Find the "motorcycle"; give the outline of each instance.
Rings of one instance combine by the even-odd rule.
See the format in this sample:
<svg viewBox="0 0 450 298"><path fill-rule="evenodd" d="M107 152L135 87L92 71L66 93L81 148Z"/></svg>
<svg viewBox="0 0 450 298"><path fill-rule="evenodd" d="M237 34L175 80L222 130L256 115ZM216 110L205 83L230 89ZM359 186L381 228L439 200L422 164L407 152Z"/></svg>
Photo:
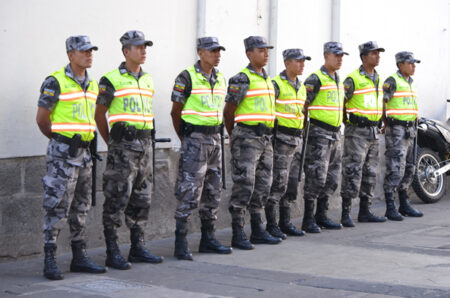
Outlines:
<svg viewBox="0 0 450 298"><path fill-rule="evenodd" d="M412 188L420 199L426 203L437 203L446 193L446 176L450 174L450 129L447 125L431 119L421 118L418 123L417 151L416 160L416 170L412 184Z"/></svg>

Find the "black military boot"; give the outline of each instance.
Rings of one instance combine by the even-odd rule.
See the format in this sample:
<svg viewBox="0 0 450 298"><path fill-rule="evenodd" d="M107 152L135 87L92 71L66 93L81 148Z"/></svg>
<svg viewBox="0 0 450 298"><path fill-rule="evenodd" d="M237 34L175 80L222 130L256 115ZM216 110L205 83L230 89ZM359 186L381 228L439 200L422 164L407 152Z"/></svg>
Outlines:
<svg viewBox="0 0 450 298"><path fill-rule="evenodd" d="M320 227L316 224L314 216L314 200L304 200L304 207L305 205L304 211L304 215L302 225L302 230L303 230L307 233L320 233L321 231Z"/></svg>
<svg viewBox="0 0 450 298"><path fill-rule="evenodd" d="M232 241L231 245L236 248L244 250L250 250L254 249L254 245L249 241L248 240L244 231L244 219L242 218L237 219L233 218L232 221Z"/></svg>
<svg viewBox="0 0 450 298"><path fill-rule="evenodd" d="M360 200L360 206L358 216L358 222L384 222L388 219L385 217L379 217L375 215L370 211L370 207L371 203L369 199L366 197L361 197Z"/></svg>
<svg viewBox="0 0 450 298"><path fill-rule="evenodd" d="M389 220L398 221L402 221L403 219L402 215L399 213L398 213L395 205L393 193L385 193L386 207L386 211L385 215Z"/></svg>
<svg viewBox="0 0 450 298"><path fill-rule="evenodd" d="M398 210L400 214L404 216L415 217L422 217L423 213L415 209L411 206L409 202L409 198L406 190L401 190L397 193L399 193L399 197L400 205Z"/></svg>
<svg viewBox="0 0 450 298"><path fill-rule="evenodd" d="M158 256L152 255L150 251L145 247L144 237L144 233L140 227L130 228L130 234L131 246L129 251L128 260L130 262L138 262L151 263L155 264L163 262L164 258L162 256Z"/></svg>
<svg viewBox="0 0 450 298"><path fill-rule="evenodd" d="M279 210L280 212L279 226L282 232L285 233L290 236L304 236L305 232L302 230L297 229L290 221L290 207L286 207L280 206Z"/></svg>
<svg viewBox="0 0 450 298"><path fill-rule="evenodd" d="M355 226L350 216L351 207L352 203L352 199L350 198L346 198L342 197L342 205L341 224L345 227L355 227Z"/></svg>
<svg viewBox="0 0 450 298"><path fill-rule="evenodd" d="M327 217L328 203L328 198L320 198L319 200L318 198L317 208L315 216L316 223L322 228L333 230L337 230L342 228L342 224L337 224Z"/></svg>
<svg viewBox="0 0 450 298"><path fill-rule="evenodd" d="M275 206L274 206L270 204L266 204L265 211L267 222L266 227L266 231L274 237L276 238L280 238L284 240L288 237L283 233L280 229L277 223L276 218L276 211Z"/></svg>
<svg viewBox="0 0 450 298"><path fill-rule="evenodd" d="M104 273L108 270L106 267L95 264L88 256L86 250L86 243L82 240L77 241L72 241L71 245L72 249L73 257L70 266L70 271L73 272L98 273Z"/></svg>
<svg viewBox="0 0 450 298"><path fill-rule="evenodd" d="M121 255L120 250L117 243L118 238L115 229L109 229L104 228L104 233L106 245L106 255L107 255L105 263L106 266L121 270L127 270L131 268L131 263L126 261Z"/></svg>
<svg viewBox="0 0 450 298"><path fill-rule="evenodd" d="M277 244L281 242L281 238L275 238L264 229L261 214L257 213L252 213L251 216L251 233L250 242L254 244Z"/></svg>
<svg viewBox="0 0 450 298"><path fill-rule="evenodd" d="M212 220L203 220L202 218L201 223L202 224L201 229L202 234L199 247L199 252L205 253L209 253L228 254L232 253L232 248L227 246L222 245L215 237L215 233L214 225Z"/></svg>
<svg viewBox="0 0 450 298"><path fill-rule="evenodd" d="M64 277L58 267L57 267L55 254L57 248L56 244L52 243L46 243L44 246L44 251L45 255L44 262L44 269L43 271L44 275L47 279L54 280L62 280Z"/></svg>
<svg viewBox="0 0 450 298"><path fill-rule="evenodd" d="M182 260L188 260L192 261L193 257L190 251L189 252L188 243L186 237L188 232L187 225L187 221L183 221L183 220L178 219L176 220L175 241L175 246L174 255L177 259Z"/></svg>

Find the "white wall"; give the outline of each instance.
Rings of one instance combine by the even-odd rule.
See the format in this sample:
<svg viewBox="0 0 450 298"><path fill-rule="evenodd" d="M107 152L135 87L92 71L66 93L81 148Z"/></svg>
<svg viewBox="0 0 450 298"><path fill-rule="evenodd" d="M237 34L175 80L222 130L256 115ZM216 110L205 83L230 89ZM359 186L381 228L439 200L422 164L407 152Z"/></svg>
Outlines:
<svg viewBox="0 0 450 298"><path fill-rule="evenodd" d="M93 68L89 70L91 76L97 80L105 73L117 67L122 60L119 38L126 30L141 29L155 45L149 49L147 61L143 67L153 76L155 83L154 111L157 123L158 136L167 136L176 139L169 114L171 106L170 97L174 79L181 70L195 62L196 12L197 0L136 0L132 1L80 0L75 2L59 0L1 0L0 5L0 53L3 70L0 74L2 84L0 118L0 158L24 156L44 155L47 142L34 123L40 86L46 76L67 63L64 41L69 35L84 34L90 36L93 43L99 46L99 51L95 52ZM383 55L378 71L385 77L395 71L394 54L401 50L412 50L423 62L417 66L415 78L419 88L422 114L444 120L445 114L445 99L450 97L450 37L450 0L401 0L395 1L341 0L340 35L345 48L351 55L346 57L341 72L342 77L360 65L357 44L374 39L387 50ZM261 35L269 37L269 0L206 0L205 34L217 36L227 50L223 54L219 68L228 79L248 63L244 50L243 39L250 35ZM307 62L302 79L322 65L323 61L322 50L323 43L331 39L331 9L333 0L278 0L278 43L276 52L272 51L271 55L277 55L277 73L283 69L282 52L285 48L300 47L314 60ZM102 141L99 149L106 149Z"/></svg>

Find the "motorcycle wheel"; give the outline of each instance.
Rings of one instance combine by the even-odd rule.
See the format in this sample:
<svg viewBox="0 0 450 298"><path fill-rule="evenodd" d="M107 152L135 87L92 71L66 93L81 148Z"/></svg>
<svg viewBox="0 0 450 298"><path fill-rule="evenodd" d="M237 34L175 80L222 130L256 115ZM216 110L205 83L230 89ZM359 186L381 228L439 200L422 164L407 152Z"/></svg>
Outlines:
<svg viewBox="0 0 450 298"><path fill-rule="evenodd" d="M444 195L446 190L445 175L440 175L436 177L431 176L433 172L440 167L441 160L435 152L428 148L422 148L418 147L416 169L412 185L413 188L418 197L425 203L437 203Z"/></svg>

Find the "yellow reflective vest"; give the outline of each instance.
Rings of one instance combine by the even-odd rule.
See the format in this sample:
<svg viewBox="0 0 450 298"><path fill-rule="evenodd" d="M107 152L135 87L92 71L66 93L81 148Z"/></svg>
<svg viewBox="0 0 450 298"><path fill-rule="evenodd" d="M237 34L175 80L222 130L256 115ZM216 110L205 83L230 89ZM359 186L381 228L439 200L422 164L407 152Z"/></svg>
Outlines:
<svg viewBox="0 0 450 298"><path fill-rule="evenodd" d="M94 134L96 127L96 123L94 118L96 101L98 94L98 84L94 79L90 82L86 91L76 82L71 78L66 76L65 71L65 67L63 67L51 74L58 82L60 90L59 100L50 114L51 128L52 133L57 133L70 138L77 134L81 135L82 141L90 141L94 138Z"/></svg>
<svg viewBox="0 0 450 298"><path fill-rule="evenodd" d="M411 84L402 77L396 73L390 77L395 78L396 84L396 90L391 100L386 103L386 116L392 118L399 120L406 121L415 121L418 115L417 95L417 91L416 87L414 83Z"/></svg>
<svg viewBox="0 0 450 298"><path fill-rule="evenodd" d="M277 83L280 92L275 105L276 112L276 116L278 121L278 125L291 128L301 129L303 128L304 116L302 112L306 97L306 91L305 87L303 83L300 84L300 88L296 91L294 87L290 84L288 80L281 78L279 74L272 80Z"/></svg>

